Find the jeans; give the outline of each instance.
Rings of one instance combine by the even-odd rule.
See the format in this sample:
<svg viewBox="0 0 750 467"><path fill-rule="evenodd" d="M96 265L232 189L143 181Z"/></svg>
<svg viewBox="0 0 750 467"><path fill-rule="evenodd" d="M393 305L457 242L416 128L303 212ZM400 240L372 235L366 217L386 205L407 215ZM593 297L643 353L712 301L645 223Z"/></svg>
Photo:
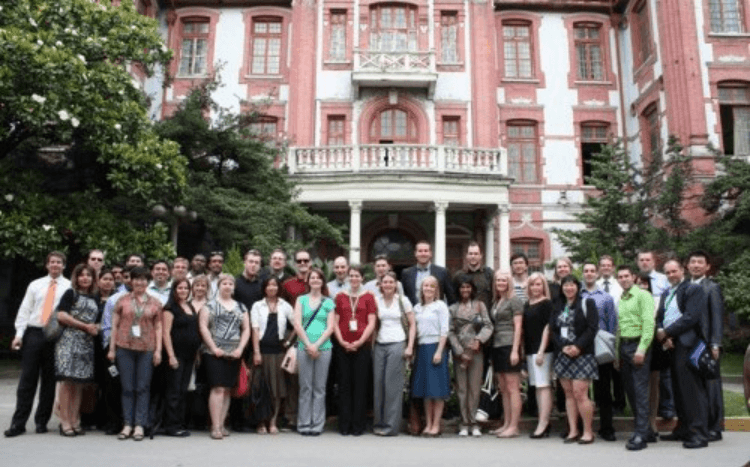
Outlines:
<svg viewBox="0 0 750 467"><path fill-rule="evenodd" d="M153 369L153 351L144 352L121 348L117 348L116 353L117 366L120 374L122 389L123 420L125 425L134 426L148 426L148 420L151 378Z"/></svg>

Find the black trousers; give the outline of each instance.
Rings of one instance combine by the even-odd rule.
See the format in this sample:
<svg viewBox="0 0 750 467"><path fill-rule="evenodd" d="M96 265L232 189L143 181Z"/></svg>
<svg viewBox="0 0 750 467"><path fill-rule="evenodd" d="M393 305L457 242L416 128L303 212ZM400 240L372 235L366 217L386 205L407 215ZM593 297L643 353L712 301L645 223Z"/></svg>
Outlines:
<svg viewBox="0 0 750 467"><path fill-rule="evenodd" d="M663 417L674 416L676 412L676 402L673 388L675 384L672 379L673 377L671 372L669 369L661 370L660 376L659 391L659 403L658 414Z"/></svg>
<svg viewBox="0 0 750 467"><path fill-rule="evenodd" d="M706 381L706 385L708 401L708 422L707 427L709 431L719 432L723 431L724 411L723 394L721 377L716 379Z"/></svg>
<svg viewBox="0 0 750 467"><path fill-rule="evenodd" d="M106 416L106 421L105 425L107 430L114 431L118 431L122 428L123 422L122 397L122 388L119 376L112 376L109 369L115 364L111 362L107 368L104 377L104 388L103 392Z"/></svg>
<svg viewBox="0 0 750 467"><path fill-rule="evenodd" d="M624 410L626 403L626 399L624 385L621 371L613 368L613 375L612 379L613 383L613 393L614 401L613 403L615 408L620 411Z"/></svg>
<svg viewBox="0 0 750 467"><path fill-rule="evenodd" d="M175 369L169 367L167 361L167 367L165 373L165 401L164 426L167 431L176 431L185 428L185 412L186 397L194 363L194 358L190 358L186 359L178 358L179 366Z"/></svg>
<svg viewBox="0 0 750 467"><path fill-rule="evenodd" d="M340 433L359 433L364 432L366 425L367 397L371 371L371 349L366 345L355 352L346 352L341 347L336 358L339 381L339 407L338 420Z"/></svg>
<svg viewBox="0 0 750 467"><path fill-rule="evenodd" d="M694 371L688 365L690 349L676 341L671 368L675 401L675 406L679 420L679 425L677 433L687 439L707 441L708 400L705 381Z"/></svg>
<svg viewBox="0 0 750 467"><path fill-rule="evenodd" d="M51 418L55 394L54 353L54 343L47 341L41 328L29 327L25 332L22 340L21 357L21 373L17 390L16 409L12 418L11 427L25 427L31 412L38 383L41 379L41 387L39 393L39 402L35 414L35 425L45 427Z"/></svg>
<svg viewBox="0 0 750 467"><path fill-rule="evenodd" d="M651 348L647 351L642 365L636 367L633 363L633 358L638 348L639 340L633 340L627 341L623 340L620 344L621 371L627 397L634 415L634 436L639 436L644 439L648 434L650 429L649 424L649 388L651 356Z"/></svg>
<svg viewBox="0 0 750 467"><path fill-rule="evenodd" d="M612 384L616 376L613 363L605 363L598 366L599 379L594 381L595 400L599 409L600 421L600 425L599 434L614 434L613 419L613 389Z"/></svg>

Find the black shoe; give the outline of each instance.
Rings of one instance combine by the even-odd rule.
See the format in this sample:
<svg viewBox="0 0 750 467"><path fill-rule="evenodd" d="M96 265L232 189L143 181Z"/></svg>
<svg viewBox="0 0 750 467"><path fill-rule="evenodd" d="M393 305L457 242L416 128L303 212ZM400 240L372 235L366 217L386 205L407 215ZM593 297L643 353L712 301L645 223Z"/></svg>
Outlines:
<svg viewBox="0 0 750 467"><path fill-rule="evenodd" d="M717 431L709 431L708 436L708 441L711 442L719 441L723 439L721 432Z"/></svg>
<svg viewBox="0 0 750 467"><path fill-rule="evenodd" d="M25 433L26 431L25 427L15 426L11 426L9 429L5 430L4 435L6 437L15 437Z"/></svg>
<svg viewBox="0 0 750 467"><path fill-rule="evenodd" d="M188 437L190 436L190 432L186 430L179 429L175 430L165 430L164 435L172 437Z"/></svg>
<svg viewBox="0 0 750 467"><path fill-rule="evenodd" d="M645 438L646 443L654 443L658 442L659 438L659 433L654 431L650 431Z"/></svg>
<svg viewBox="0 0 750 467"><path fill-rule="evenodd" d="M646 442L642 437L636 436L631 438L626 445L626 449L632 451L636 451L644 449L648 446Z"/></svg>
<svg viewBox="0 0 750 467"><path fill-rule="evenodd" d="M308 435L310 436L317 437L315 436L320 436L321 434L321 432L315 431L313 432L309 432Z"/></svg>
<svg viewBox="0 0 750 467"><path fill-rule="evenodd" d="M570 444L577 443L579 440L581 436L579 434L578 436L572 437L565 437L564 441L564 444Z"/></svg>
<svg viewBox="0 0 750 467"><path fill-rule="evenodd" d="M530 436L531 439L535 439L548 438L550 434L551 425L549 422L546 427L541 433L537 434L534 432L531 433Z"/></svg>
<svg viewBox="0 0 750 467"><path fill-rule="evenodd" d="M697 438L693 438L684 442L683 443L683 447L687 449L691 449L704 448L708 446L708 442Z"/></svg>
<svg viewBox="0 0 750 467"><path fill-rule="evenodd" d="M616 441L616 437L614 433L612 432L605 432L603 433L599 433L600 437L606 441L612 442Z"/></svg>
<svg viewBox="0 0 750 467"><path fill-rule="evenodd" d="M363 431L357 430L353 431L352 432L352 436L357 437L361 436L363 435Z"/></svg>
<svg viewBox="0 0 750 467"><path fill-rule="evenodd" d="M48 429L46 425L37 425L36 428L36 433L39 434L43 434L48 432Z"/></svg>
<svg viewBox="0 0 750 467"><path fill-rule="evenodd" d="M674 432L670 433L659 436L662 441L685 441L685 437L682 434Z"/></svg>

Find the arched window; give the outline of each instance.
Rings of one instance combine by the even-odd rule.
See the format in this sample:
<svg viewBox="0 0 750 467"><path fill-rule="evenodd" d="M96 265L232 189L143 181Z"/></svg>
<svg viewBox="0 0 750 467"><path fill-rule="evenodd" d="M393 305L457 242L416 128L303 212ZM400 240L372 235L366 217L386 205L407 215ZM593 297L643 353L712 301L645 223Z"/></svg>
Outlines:
<svg viewBox="0 0 750 467"><path fill-rule="evenodd" d="M408 5L388 4L378 4L370 8L370 51L394 52L417 51L417 8Z"/></svg>
<svg viewBox="0 0 750 467"><path fill-rule="evenodd" d="M370 136L371 142L383 144L404 143L415 143L418 139L416 121L415 117L409 112L397 107L390 107L383 110L373 118L370 127Z"/></svg>

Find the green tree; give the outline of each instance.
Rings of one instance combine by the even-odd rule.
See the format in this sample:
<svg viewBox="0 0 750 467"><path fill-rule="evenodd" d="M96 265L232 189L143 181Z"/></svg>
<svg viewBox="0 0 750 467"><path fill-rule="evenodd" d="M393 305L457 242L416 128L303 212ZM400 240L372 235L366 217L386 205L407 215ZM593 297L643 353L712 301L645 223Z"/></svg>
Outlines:
<svg viewBox="0 0 750 467"><path fill-rule="evenodd" d="M147 75L170 62L171 56L158 32L156 20L137 14L131 1L114 8L108 0L13 0L0 6L0 204L0 257L11 258L18 255L37 261L50 249L81 250L106 245L110 258L117 259L126 251L139 250L150 256L161 256L170 251L164 226L152 222L141 206L151 199L180 199L183 195L186 162L174 143L158 138L147 115L147 99L129 71L137 68Z"/></svg>
<svg viewBox="0 0 750 467"><path fill-rule="evenodd" d="M224 248L238 247L242 250L252 247L267 253L280 246L290 250L303 246L309 246L320 239L328 239L339 244L343 241L340 231L321 216L311 214L301 205L295 202L295 186L283 171L274 167L274 160L285 148L278 143L251 133L248 125L257 118L259 108L238 115L219 106L210 95L221 85L217 78L208 81L191 92L172 117L157 124L157 132L163 137L177 142L181 153L189 162L189 175L186 202L204 220L210 236ZM293 227L302 240L291 242L287 239L288 227ZM215 118L207 119L205 113L210 110Z"/></svg>

